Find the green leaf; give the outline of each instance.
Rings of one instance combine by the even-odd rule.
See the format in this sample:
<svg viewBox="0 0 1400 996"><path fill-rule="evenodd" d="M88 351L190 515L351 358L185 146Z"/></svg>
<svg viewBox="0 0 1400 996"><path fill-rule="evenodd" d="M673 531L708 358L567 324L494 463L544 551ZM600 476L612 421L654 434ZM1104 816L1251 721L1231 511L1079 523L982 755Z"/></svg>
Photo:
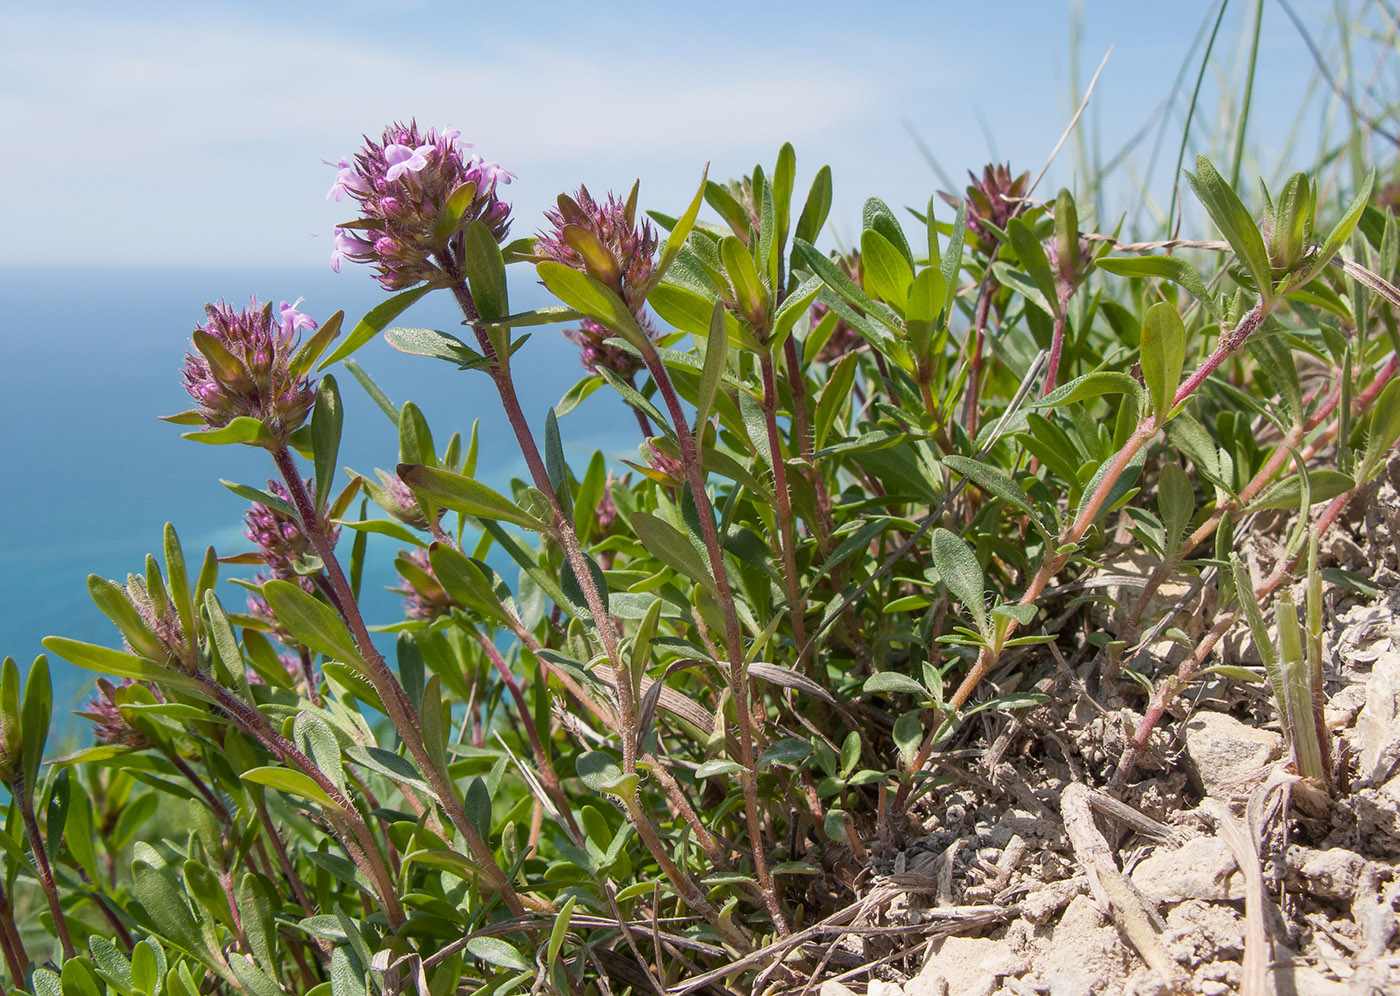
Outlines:
<svg viewBox="0 0 1400 996"><path fill-rule="evenodd" d="M134 891L145 910L165 938L206 963L211 963L212 953L208 951L201 931L172 875L165 869L159 869L142 860L135 860L132 865Z"/></svg>
<svg viewBox="0 0 1400 996"><path fill-rule="evenodd" d="M547 476L561 506L564 516L571 519L573 515L573 508L568 467L564 455L562 443L555 411L551 407L546 415L544 441L546 469Z"/></svg>
<svg viewBox="0 0 1400 996"><path fill-rule="evenodd" d="M734 288L738 310L755 328L763 328L767 323L767 308L768 294L761 281L752 257L744 243L734 236L726 236L719 245L720 257L727 275Z"/></svg>
<svg viewBox="0 0 1400 996"><path fill-rule="evenodd" d="M769 349L776 355L787 339L796 323L807 311L824 285L819 277L812 277L791 292L786 298L774 317L773 328L769 341Z"/></svg>
<svg viewBox="0 0 1400 996"><path fill-rule="evenodd" d="M910 286L906 309L906 328L911 348L917 358L931 364L936 357L930 355L938 320L947 299L946 289L941 272L933 267L926 267L917 274Z"/></svg>
<svg viewBox="0 0 1400 996"><path fill-rule="evenodd" d="M1145 256L1141 257L1107 257L1096 261L1097 268L1116 275L1131 277L1152 277L1170 280L1181 285L1206 307L1216 321L1222 321L1225 317L1196 268L1183 258L1171 256Z"/></svg>
<svg viewBox="0 0 1400 996"><path fill-rule="evenodd" d="M988 631L986 607L984 603L985 586L982 570L972 550L962 538L943 528L934 529L931 539L931 555L935 567L951 595L971 612L980 631L985 635Z"/></svg>
<svg viewBox="0 0 1400 996"><path fill-rule="evenodd" d="M246 444L266 447L278 443L277 439L261 420L246 416L238 416L222 427L182 433L182 438L196 441L210 445Z"/></svg>
<svg viewBox="0 0 1400 996"><path fill-rule="evenodd" d="M434 575L452 600L499 622L505 623L509 620L484 571L473 561L448 544L434 542L429 549L430 562Z"/></svg>
<svg viewBox="0 0 1400 996"><path fill-rule="evenodd" d="M303 708L298 711L293 723L293 735L296 743L315 765L317 769L342 791L347 790L340 747L335 734L325 720L309 709Z"/></svg>
<svg viewBox="0 0 1400 996"><path fill-rule="evenodd" d="M304 773L286 768L271 766L264 766L251 769L242 773L240 777L245 781L273 788L298 797L310 800L330 808L337 808L329 795L310 777Z"/></svg>
<svg viewBox="0 0 1400 996"><path fill-rule="evenodd" d="M385 343L402 353L441 359L455 364L464 369L476 367L487 362L483 355L456 337L434 329L396 326L384 332Z"/></svg>
<svg viewBox="0 0 1400 996"><path fill-rule="evenodd" d="M318 370L323 370L340 360L348 357L372 339L408 308L431 290L432 286L427 284L398 293L370 310L335 351L318 365Z"/></svg>
<svg viewBox="0 0 1400 996"><path fill-rule="evenodd" d="M1162 467L1158 478L1157 507L1165 529L1167 561L1174 561L1179 553L1181 543L1195 510L1195 502L1192 483L1186 473L1176 462L1166 462Z"/></svg>
<svg viewBox="0 0 1400 996"><path fill-rule="evenodd" d="M869 676L861 687L864 693L892 693L913 695L922 698L928 697L928 691L916 680L904 674L893 671L881 671Z"/></svg>
<svg viewBox="0 0 1400 996"><path fill-rule="evenodd" d="M512 946L499 938L487 936L472 937L466 944L466 949L476 957L490 964L521 971L533 969L533 963L525 958Z"/></svg>
<svg viewBox="0 0 1400 996"><path fill-rule="evenodd" d="M810 243L815 242L828 216L832 200L832 174L829 166L823 165L815 176L797 223L794 234L795 238Z"/></svg>
<svg viewBox="0 0 1400 996"><path fill-rule="evenodd" d="M1289 283L1293 286L1303 286L1322 271L1348 241L1364 213L1370 198L1375 178L1375 169L1371 168L1352 203L1334 227L1321 247L1311 259L1303 274Z"/></svg>
<svg viewBox="0 0 1400 996"><path fill-rule="evenodd" d="M924 738L925 729L919 711L912 711L899 717L893 726L892 735L900 756L901 763L907 768L913 764Z"/></svg>
<svg viewBox="0 0 1400 996"><path fill-rule="evenodd" d="M574 321L581 317L580 313L574 309L563 306L551 305L506 316L494 321L481 323L482 329L527 327L541 325L561 324Z"/></svg>
<svg viewBox="0 0 1400 996"><path fill-rule="evenodd" d="M319 383L311 421L311 430L313 445L317 505L320 510L324 510L332 490L343 422L343 414L340 395L334 377L328 374Z"/></svg>
<svg viewBox="0 0 1400 996"><path fill-rule="evenodd" d="M1247 513L1277 509L1298 509L1303 498L1302 480L1296 473L1273 483L1246 508ZM1314 504L1334 498L1353 489L1357 482L1349 475L1336 470L1320 468L1308 472L1309 503Z"/></svg>
<svg viewBox="0 0 1400 996"><path fill-rule="evenodd" d="M1271 269L1266 246L1253 217L1230 186L1220 175L1204 155L1197 157L1197 174L1185 173L1193 190L1240 261L1253 279L1259 294L1268 297L1272 295Z"/></svg>
<svg viewBox="0 0 1400 996"><path fill-rule="evenodd" d="M582 586L576 574L571 560L566 559L560 571L560 587L566 597L591 619L592 614ZM606 612L609 597L607 584L601 569L594 559L586 553L579 552L583 558L592 583L600 598ZM607 624L601 621L600 625Z"/></svg>
<svg viewBox="0 0 1400 996"><path fill-rule="evenodd" d="M861 263L864 285L873 295L889 304L902 316L907 310L910 286L914 278L912 267L903 254L884 236L875 230L867 229L861 235Z"/></svg>
<svg viewBox="0 0 1400 996"><path fill-rule="evenodd" d="M711 759L700 764L694 772L694 776L697 780L715 777L735 775L740 773L745 769L736 762L724 759Z"/></svg>
<svg viewBox="0 0 1400 996"><path fill-rule="evenodd" d="M1017 217L1008 222L1007 231L1010 241L1022 267L1030 277L1054 313L1058 315L1060 310L1056 281L1041 243L1024 219Z"/></svg>
<svg viewBox="0 0 1400 996"><path fill-rule="evenodd" d="M857 367L857 353L844 356L832 371L818 398L814 423L814 444L817 449L822 449L838 415L850 400L852 386Z"/></svg>
<svg viewBox="0 0 1400 996"><path fill-rule="evenodd" d="M1128 374L1118 371L1099 371L1084 375L1058 388L1031 405L1036 408L1054 408L1108 394L1123 394L1138 396L1141 391L1139 384Z"/></svg>
<svg viewBox="0 0 1400 996"><path fill-rule="evenodd" d="M624 774L620 766L611 755L600 751L591 751L580 755L575 762L575 769L581 781L591 790L623 796L629 795L635 788L638 776L634 773Z"/></svg>
<svg viewBox="0 0 1400 996"><path fill-rule="evenodd" d="M716 395L719 389L725 365L728 343L723 303L717 301L711 313L708 337L706 341L705 359L696 404L695 435L703 437L702 426L709 419Z"/></svg>
<svg viewBox="0 0 1400 996"><path fill-rule="evenodd" d="M544 533L552 532L551 526L502 495L473 479L447 471L418 464L400 464L397 468L398 475L412 490L449 509L480 518L507 522Z"/></svg>
<svg viewBox="0 0 1400 996"><path fill-rule="evenodd" d="M687 537L668 523L646 512L636 511L631 516L632 526L646 551L668 566L713 591L715 583L703 559Z"/></svg>
<svg viewBox="0 0 1400 996"><path fill-rule="evenodd" d="M281 579L271 579L262 586L262 593L276 617L298 641L317 652L344 662L365 666L360 652L348 628L335 610L295 584Z"/></svg>
<svg viewBox="0 0 1400 996"><path fill-rule="evenodd" d="M832 291L893 331L903 332L902 322L888 307L874 300L827 256L805 241L799 239L794 242L795 249L803 260L823 281Z"/></svg>
<svg viewBox="0 0 1400 996"><path fill-rule="evenodd" d="M1361 461L1358 479L1363 482L1371 480L1382 468L1385 456L1400 436L1400 380L1391 380L1384 388L1374 404L1364 455Z"/></svg>
<svg viewBox="0 0 1400 996"><path fill-rule="evenodd" d="M1185 359L1186 345L1186 330L1174 306L1166 302L1159 302L1151 307L1145 316L1141 340L1141 366L1144 380L1152 399L1158 426L1164 425L1173 406Z"/></svg>
<svg viewBox="0 0 1400 996"><path fill-rule="evenodd" d="M602 323L643 353L651 346L649 340L624 302L607 286L590 276L555 261L537 263L537 273L550 291L566 304Z"/></svg>
<svg viewBox="0 0 1400 996"><path fill-rule="evenodd" d="M478 220L469 224L463 231L464 246L462 264L479 316L487 322L492 322L509 315L508 291L503 259L499 245L489 226L484 221Z"/></svg>
<svg viewBox="0 0 1400 996"><path fill-rule="evenodd" d="M124 588L95 574L90 574L87 579L89 594L95 604L116 626L129 645L140 654L149 658L165 656L166 651L164 646L147 625L144 619L126 595Z"/></svg>
<svg viewBox="0 0 1400 996"><path fill-rule="evenodd" d="M563 943L567 935L572 913L576 902L577 896L570 894L557 914L551 932L546 951L547 955L545 964L552 967L556 962Z"/></svg>
<svg viewBox="0 0 1400 996"><path fill-rule="evenodd" d="M45 647L76 666L111 676L178 685L187 688L200 688L198 681L187 675L138 656L109 648L60 637L46 637L42 642Z"/></svg>
<svg viewBox="0 0 1400 996"><path fill-rule="evenodd" d="M687 209L674 225L667 239L649 285L646 297L650 298L650 293L659 283L681 252L692 230L702 204L707 187L708 164L707 164L696 193Z"/></svg>

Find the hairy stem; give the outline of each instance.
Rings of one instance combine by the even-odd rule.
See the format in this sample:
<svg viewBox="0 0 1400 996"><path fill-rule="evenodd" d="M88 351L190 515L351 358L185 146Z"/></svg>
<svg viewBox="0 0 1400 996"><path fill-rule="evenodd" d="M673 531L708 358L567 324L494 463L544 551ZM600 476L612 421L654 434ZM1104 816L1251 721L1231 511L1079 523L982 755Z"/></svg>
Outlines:
<svg viewBox="0 0 1400 996"><path fill-rule="evenodd" d="M0 880L0 944L16 990L23 990L26 985L26 970L29 963L29 958L17 931L15 918L3 885L3 880Z"/></svg>
<svg viewBox="0 0 1400 996"><path fill-rule="evenodd" d="M763 408L771 461L774 475L775 512L778 523L783 572L795 644L799 654L803 654L807 644L804 623L805 605L797 572L795 549L795 530L785 462L777 420L778 398L771 353L765 353L759 358L764 391Z"/></svg>
<svg viewBox="0 0 1400 996"><path fill-rule="evenodd" d="M62 911L57 888L35 814L32 800L29 796L22 776L15 778L10 787L13 799L21 814L40 885L45 895L54 923L54 928L66 958L73 958L76 953L70 936L66 919Z"/></svg>
<svg viewBox="0 0 1400 996"><path fill-rule="evenodd" d="M677 434L681 456L692 491L725 625L729 688L734 701L738 728L740 779L745 801L745 816L752 844L755 872L768 910L777 930L785 936L789 931L768 865L756 786L749 685L742 645L742 633L723 561L722 549L705 485L700 456L676 391L655 349L649 346L643 353L643 358L665 404Z"/></svg>
<svg viewBox="0 0 1400 996"><path fill-rule="evenodd" d="M493 854L468 817L460 796L430 755L423 739L421 721L398 680L374 644L345 574L339 563L324 526L287 448L282 446L272 454L309 538L322 562L324 571L367 668L367 676L379 695L394 726L455 827L462 836L488 887L499 893L514 915L522 915L524 910L515 891L496 861Z"/></svg>

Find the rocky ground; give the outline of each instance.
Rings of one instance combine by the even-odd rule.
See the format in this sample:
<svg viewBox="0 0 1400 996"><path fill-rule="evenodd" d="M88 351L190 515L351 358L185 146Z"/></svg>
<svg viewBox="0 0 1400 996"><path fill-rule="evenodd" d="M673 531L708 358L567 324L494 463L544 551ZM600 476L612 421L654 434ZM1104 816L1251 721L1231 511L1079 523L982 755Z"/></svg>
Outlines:
<svg viewBox="0 0 1400 996"><path fill-rule="evenodd" d="M1287 762L1277 714L1266 685L1216 675L1197 683L1173 706L1121 803L1102 792L1145 699L1139 689L1099 685L1101 662L1092 648L1021 679L1051 693L1051 704L1016 717L983 714L944 757L938 783L912 810L919 824L909 841L877 857L859 903L823 931L820 996L1012 996L1190 992L1319 996L1400 993L1400 569L1395 540L1400 534L1400 463L1328 540L1326 563L1364 574L1381 593L1368 598L1334 585L1328 595L1327 715L1341 776L1335 799L1296 778ZM1224 652L1247 663L1251 651L1237 634Z"/></svg>

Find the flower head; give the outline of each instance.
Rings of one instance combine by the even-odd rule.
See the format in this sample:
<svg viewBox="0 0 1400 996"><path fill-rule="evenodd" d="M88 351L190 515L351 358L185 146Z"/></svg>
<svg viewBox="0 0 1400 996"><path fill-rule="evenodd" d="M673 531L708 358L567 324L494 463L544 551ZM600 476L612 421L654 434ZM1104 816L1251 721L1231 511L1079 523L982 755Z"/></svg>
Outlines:
<svg viewBox="0 0 1400 996"><path fill-rule="evenodd" d="M635 198L621 201L610 191L603 202L596 201L582 185L572 197L560 194L557 209L545 212L552 229L538 233L535 248L537 254L586 273L605 284L623 300L645 334L654 339L656 332L645 309L645 299L654 270L654 259L659 240L649 221L636 224ZM613 333L592 319L584 319L579 328L566 331L565 336L582 347L582 363L590 372L604 366L629 379L641 366L635 357L606 341Z"/></svg>
<svg viewBox="0 0 1400 996"><path fill-rule="evenodd" d="M1019 199L1024 197L1029 187L1030 173L1025 172L1013 178L1008 164L988 164L984 169L981 179L969 171L972 184L966 188L967 206L967 233L972 244L984 254L989 254L995 250L997 243L996 233L985 222L1003 231L1010 219L1021 212L1023 205ZM958 197L940 191L940 196L949 204L956 206Z"/></svg>
<svg viewBox="0 0 1400 996"><path fill-rule="evenodd" d="M292 579L298 576L297 565L313 554L312 542L305 532L300 520L275 507L255 502L244 515L244 535L257 546L257 554L275 578ZM290 494L281 482L268 480L268 491L290 505L292 501ZM315 501L315 482L309 479L305 483L308 495ZM338 531L338 527L328 524L330 542L334 544Z"/></svg>
<svg viewBox="0 0 1400 996"><path fill-rule="evenodd" d="M508 235L511 206L497 197L497 187L509 183L514 175L499 165L466 153L458 131L419 130L414 120L405 125L397 123L386 128L379 142L369 139L353 160L341 159L327 198L339 201L348 195L360 204L361 218L336 229L331 265L338 272L344 259L375 264L381 285L392 290L443 278L439 258L445 253L460 260L464 229L475 220L484 222L498 242Z"/></svg>
<svg viewBox="0 0 1400 996"><path fill-rule="evenodd" d="M262 422L280 442L303 424L315 398L315 383L306 373L291 371L290 362L303 330L315 330L316 322L284 301L274 317L272 304L262 305L254 298L248 307L238 312L224 301L204 306L208 320L193 331L193 348L186 355L183 372L186 390L199 404L198 414L209 428L223 427L238 417L252 417Z"/></svg>
<svg viewBox="0 0 1400 996"><path fill-rule="evenodd" d="M133 727L121 711L121 706L127 702L127 690L136 683L131 679L124 680L118 687L103 678L98 678L97 683L98 694L87 704L87 710L75 713L92 721L96 742L100 745L112 745L135 751L143 750L152 746L152 742L146 734Z"/></svg>
<svg viewBox="0 0 1400 996"><path fill-rule="evenodd" d="M612 331L589 317L580 319L579 327L566 329L562 333L564 337L580 347L580 360L585 369L596 374L600 368L611 370L629 382L642 366L640 358L618 346ZM649 321L643 328L650 333L651 329Z"/></svg>
<svg viewBox="0 0 1400 996"><path fill-rule="evenodd" d="M404 587L389 589L405 596L405 613L410 620L432 620L449 613L454 603L433 572L428 551L421 548L410 550L401 550L395 561L395 566L405 583Z"/></svg>

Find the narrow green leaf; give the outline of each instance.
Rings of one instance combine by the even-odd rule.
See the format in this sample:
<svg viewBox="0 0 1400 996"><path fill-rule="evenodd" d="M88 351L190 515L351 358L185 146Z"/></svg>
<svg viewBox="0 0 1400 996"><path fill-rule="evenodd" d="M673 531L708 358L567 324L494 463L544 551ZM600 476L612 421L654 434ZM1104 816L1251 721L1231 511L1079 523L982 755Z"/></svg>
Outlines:
<svg viewBox="0 0 1400 996"><path fill-rule="evenodd" d="M1147 277L1165 279L1178 283L1204 305L1216 321L1222 321L1225 316L1218 303L1207 287L1198 270L1185 259L1174 256L1143 256L1139 257L1107 257L1099 259L1096 264L1097 268L1116 275L1131 277Z"/></svg>
<svg viewBox="0 0 1400 996"><path fill-rule="evenodd" d="M1271 268L1264 240L1250 212L1246 209L1236 193L1220 175L1204 155L1197 157L1197 174L1186 173L1188 182L1224 237L1255 282L1258 292L1265 296L1272 296Z"/></svg>
<svg viewBox="0 0 1400 996"><path fill-rule="evenodd" d="M327 374L322 379L318 387L316 399L312 414L311 425L314 458L317 507L323 513L334 485L334 479L343 423L343 413L340 394L334 376Z"/></svg>
<svg viewBox="0 0 1400 996"><path fill-rule="evenodd" d="M182 434L182 438L192 440L210 445L248 444L266 447L278 443L277 439L261 420L246 416L239 416L230 421L227 425L217 428L201 430Z"/></svg>
<svg viewBox="0 0 1400 996"><path fill-rule="evenodd" d="M728 341L724 318L725 312L722 302L717 301L712 310L708 337L706 341L705 359L696 404L695 436L703 436L702 427L709 418L716 395L719 389L727 355Z"/></svg>
<svg viewBox="0 0 1400 996"><path fill-rule="evenodd" d="M20 754L23 782L28 795L33 799L35 787L52 714L52 690L46 656L40 654L31 666L25 687L23 698L16 715L19 720L20 734Z"/></svg>
<svg viewBox="0 0 1400 996"><path fill-rule="evenodd" d="M720 242L720 256L726 273L734 289L738 308L741 314L756 328L762 329L767 323L767 308L768 294L762 283L749 250L742 241L733 236L727 236Z"/></svg>
<svg viewBox="0 0 1400 996"><path fill-rule="evenodd" d="M323 370L340 360L348 357L376 336L409 307L433 289L431 285L423 285L399 293L375 306L361 320L336 350L318 365L318 370Z"/></svg>
<svg viewBox="0 0 1400 996"><path fill-rule="evenodd" d="M537 272L548 289L564 303L602 323L639 350L645 351L650 345L649 340L624 302L608 287L587 274L553 261L537 263Z"/></svg>
<svg viewBox="0 0 1400 996"><path fill-rule="evenodd" d="M933 531L930 552L935 566L949 593L970 611L977 623L978 628L984 635L988 632L986 607L984 601L985 586L982 570L972 550L962 538L942 527Z"/></svg>
<svg viewBox="0 0 1400 996"><path fill-rule="evenodd" d="M360 652L346 625L336 611L293 583L279 579L271 579L262 586L262 593L273 612L290 633L309 648L343 662L364 665Z"/></svg>
<svg viewBox="0 0 1400 996"><path fill-rule="evenodd" d="M412 490L450 509L480 518L505 521L533 530L546 533L551 532L551 526L507 498L475 480L444 470L417 464L400 464L396 472Z"/></svg>
<svg viewBox="0 0 1400 996"><path fill-rule="evenodd" d="M679 255L685 244L692 230L702 204L707 186L708 165L707 163L696 193L687 209L672 228L663 248L648 289L648 299L651 291L656 287Z"/></svg>
<svg viewBox="0 0 1400 996"><path fill-rule="evenodd" d="M866 693L892 693L912 695L921 698L927 698L928 691L916 680L904 674L893 671L881 671L870 675L863 684L862 691Z"/></svg>
<svg viewBox="0 0 1400 996"><path fill-rule="evenodd" d="M832 201L832 174L829 166L823 165L815 176L797 223L794 234L795 238L810 243L815 242L826 221Z"/></svg>
<svg viewBox="0 0 1400 996"><path fill-rule="evenodd" d="M1186 330L1174 306L1166 302L1159 302L1150 308L1145 317L1141 339L1141 366L1144 380L1152 398L1158 426L1164 424L1173 405L1185 360L1186 344Z"/></svg>
<svg viewBox="0 0 1400 996"><path fill-rule="evenodd" d="M912 267L898 248L880 233L869 228L861 235L861 263L865 285L871 294L892 306L898 314L903 315L907 310L910 285L914 278Z"/></svg>
<svg viewBox="0 0 1400 996"><path fill-rule="evenodd" d="M546 472L565 516L573 518L573 500L568 469L564 454L557 418L552 407L547 413L544 432Z"/></svg>
<svg viewBox="0 0 1400 996"><path fill-rule="evenodd" d="M486 322L493 322L509 314L508 291L503 259L499 245L489 226L484 221L476 220L466 226L462 233L464 244L462 265L479 315Z"/></svg>
<svg viewBox="0 0 1400 996"><path fill-rule="evenodd" d="M1400 436L1400 380L1391 380L1378 396L1374 405L1366 444L1357 480L1364 482L1371 480L1383 468L1385 456Z"/></svg>
<svg viewBox="0 0 1400 996"><path fill-rule="evenodd" d="M560 950L567 935L572 913L576 902L577 896L570 894L557 914L551 932L546 951L547 956L545 964L551 967L556 964Z"/></svg>
<svg viewBox="0 0 1400 996"><path fill-rule="evenodd" d="M1136 396L1141 393L1141 388L1131 376L1119 371L1099 371L1084 375L1061 386L1030 406L1037 408L1054 408L1108 394L1125 394Z"/></svg>
<svg viewBox="0 0 1400 996"><path fill-rule="evenodd" d="M703 559L687 537L665 521L645 512L638 511L631 514L632 526L647 552L675 570L710 589L714 588L714 581Z"/></svg>
<svg viewBox="0 0 1400 996"><path fill-rule="evenodd" d="M850 400L851 389L856 371L857 354L846 354L831 372L828 379L819 396L814 421L814 444L816 449L822 449L839 413Z"/></svg>
<svg viewBox="0 0 1400 996"><path fill-rule="evenodd" d="M402 353L440 359L453 363L464 369L475 367L486 363L485 356L455 336L433 329L396 326L385 331L384 337L387 344Z"/></svg>
<svg viewBox="0 0 1400 996"><path fill-rule="evenodd" d="M286 768L271 766L263 766L244 771L240 777L245 781L273 788L301 798L307 799L330 808L336 808L330 796L310 777L304 773Z"/></svg>
<svg viewBox="0 0 1400 996"><path fill-rule="evenodd" d="M1060 307L1058 302L1057 283L1041 243L1030 226L1020 217L1008 221L1007 233L1021 265L1044 297L1054 314L1058 314Z"/></svg>
<svg viewBox="0 0 1400 996"><path fill-rule="evenodd" d="M1293 286L1303 286L1324 269L1351 237L1368 204L1375 181L1375 169L1371 168L1352 203L1334 227L1321 247L1308 263L1303 275L1290 282Z"/></svg>

